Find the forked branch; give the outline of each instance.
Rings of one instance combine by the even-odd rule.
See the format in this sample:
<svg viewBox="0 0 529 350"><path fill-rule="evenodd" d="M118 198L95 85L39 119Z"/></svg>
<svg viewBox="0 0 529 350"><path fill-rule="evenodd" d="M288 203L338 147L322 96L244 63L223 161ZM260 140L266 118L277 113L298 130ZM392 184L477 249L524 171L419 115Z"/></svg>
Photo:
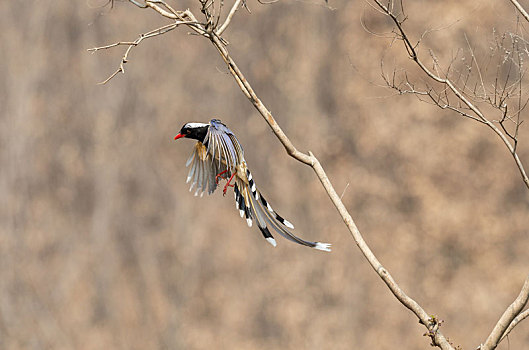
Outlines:
<svg viewBox="0 0 529 350"><path fill-rule="evenodd" d="M483 350L492 350L496 348L501 341L508 335L511 330L529 314L527 309L522 315L522 311L529 299L529 276L528 276L518 296L510 306L505 311L498 321L484 344L478 349Z"/></svg>

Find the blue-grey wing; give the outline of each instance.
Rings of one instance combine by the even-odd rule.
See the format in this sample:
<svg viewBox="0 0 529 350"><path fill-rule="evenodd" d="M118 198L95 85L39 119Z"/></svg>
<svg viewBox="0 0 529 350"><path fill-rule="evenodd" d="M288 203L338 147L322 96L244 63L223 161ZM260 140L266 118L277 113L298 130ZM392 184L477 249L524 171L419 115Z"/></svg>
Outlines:
<svg viewBox="0 0 529 350"><path fill-rule="evenodd" d="M233 132L218 119L212 119L210 122L210 127L208 128L208 132L204 141L208 146L208 152L211 156L214 162L217 162L219 167L224 164L229 173L233 173L238 165L244 161L244 155L242 147Z"/></svg>

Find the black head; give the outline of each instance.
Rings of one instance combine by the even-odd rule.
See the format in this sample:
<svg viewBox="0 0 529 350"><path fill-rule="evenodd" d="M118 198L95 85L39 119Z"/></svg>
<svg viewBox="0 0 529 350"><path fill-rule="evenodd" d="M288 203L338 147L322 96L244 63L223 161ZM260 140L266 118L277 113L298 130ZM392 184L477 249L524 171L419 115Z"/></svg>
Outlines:
<svg viewBox="0 0 529 350"><path fill-rule="evenodd" d="M201 142L203 142L209 128L209 124L192 122L190 123L186 123L182 128L179 134L175 136L175 140L183 137L188 138L195 139Z"/></svg>

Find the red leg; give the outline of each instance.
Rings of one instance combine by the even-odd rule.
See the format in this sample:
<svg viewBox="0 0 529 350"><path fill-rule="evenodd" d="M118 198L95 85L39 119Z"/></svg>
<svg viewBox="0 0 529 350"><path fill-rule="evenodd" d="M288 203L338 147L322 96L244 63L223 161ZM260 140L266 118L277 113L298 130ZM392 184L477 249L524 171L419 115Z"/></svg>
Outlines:
<svg viewBox="0 0 529 350"><path fill-rule="evenodd" d="M236 172L234 172L229 179L224 187L223 191L223 195L226 195L227 189L229 187L233 187L235 186L230 184L230 183L234 176L235 176Z"/></svg>
<svg viewBox="0 0 529 350"><path fill-rule="evenodd" d="M220 183L219 182L219 178L222 178L222 175L226 173L229 170L225 170L216 175L215 180L216 184Z"/></svg>

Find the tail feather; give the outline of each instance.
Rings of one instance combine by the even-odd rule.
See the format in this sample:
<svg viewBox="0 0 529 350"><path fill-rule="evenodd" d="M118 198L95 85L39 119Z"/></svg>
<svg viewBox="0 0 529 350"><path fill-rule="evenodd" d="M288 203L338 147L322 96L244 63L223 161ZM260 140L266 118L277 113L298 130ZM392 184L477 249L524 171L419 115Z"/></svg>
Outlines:
<svg viewBox="0 0 529 350"><path fill-rule="evenodd" d="M294 229L294 227L292 223L282 217L277 213L276 213L270 205L257 189L252 177L251 173L248 168L247 171L247 176L253 196L256 201L260 200L262 204L275 218L278 221L283 225L287 227L287 228Z"/></svg>
<svg viewBox="0 0 529 350"><path fill-rule="evenodd" d="M265 239L274 246L277 244L270 231L270 228L278 233L285 238L293 242L316 249L326 251L330 251L330 244L317 242L307 241L300 238L289 232L286 228L294 229L294 227L289 221L283 218L273 210L270 205L257 189L249 171L247 171L248 184L244 183L241 179L238 179L234 187L236 206L239 210L242 216L242 210L244 210L248 222L248 217L254 218Z"/></svg>
<svg viewBox="0 0 529 350"><path fill-rule="evenodd" d="M253 198L252 203L252 207L256 212L260 212L264 217L267 224L283 237L295 243L296 243L314 248L317 246L317 242L313 242L304 240L296 236L287 230L281 225L271 216L269 211L264 208L261 203Z"/></svg>
<svg viewBox="0 0 529 350"><path fill-rule="evenodd" d="M250 204L243 194L239 189L239 187L237 183L234 186L234 190L236 198L237 207L239 211L242 218L244 213L248 226L251 227L252 225L252 217L250 208ZM244 187L243 190L244 192Z"/></svg>
<svg viewBox="0 0 529 350"><path fill-rule="evenodd" d="M260 230L266 240L275 247L276 246L276 242L269 230L267 225L266 220L260 212L252 205L251 207L252 209L252 214L255 219Z"/></svg>

